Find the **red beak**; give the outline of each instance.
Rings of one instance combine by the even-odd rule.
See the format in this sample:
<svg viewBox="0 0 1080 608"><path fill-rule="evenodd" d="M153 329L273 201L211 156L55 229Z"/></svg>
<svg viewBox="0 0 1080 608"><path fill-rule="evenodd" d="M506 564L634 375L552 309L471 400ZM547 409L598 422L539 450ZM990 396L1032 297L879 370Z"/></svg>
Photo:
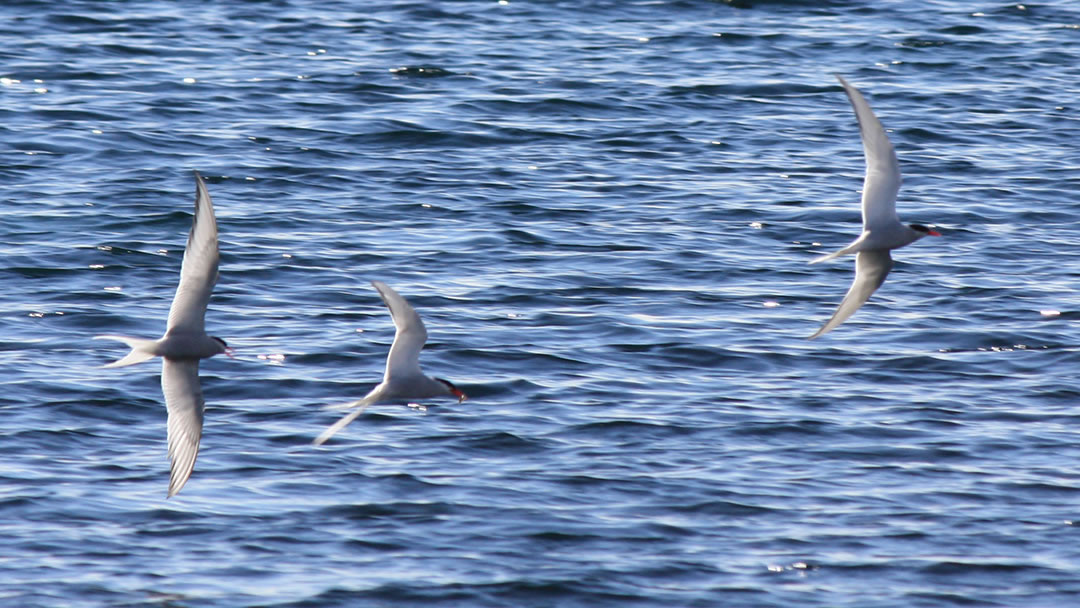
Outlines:
<svg viewBox="0 0 1080 608"><path fill-rule="evenodd" d="M932 229L931 229L926 233L930 236L942 236L942 234Z"/></svg>
<svg viewBox="0 0 1080 608"><path fill-rule="evenodd" d="M466 400L467 396L461 391L455 388L451 391L454 396L458 397L460 403Z"/></svg>

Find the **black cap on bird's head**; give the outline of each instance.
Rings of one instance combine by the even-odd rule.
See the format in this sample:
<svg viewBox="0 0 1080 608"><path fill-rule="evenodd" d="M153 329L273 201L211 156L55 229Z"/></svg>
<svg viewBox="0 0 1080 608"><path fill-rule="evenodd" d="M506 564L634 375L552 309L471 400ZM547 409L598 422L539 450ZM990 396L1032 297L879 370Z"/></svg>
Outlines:
<svg viewBox="0 0 1080 608"><path fill-rule="evenodd" d="M450 393L459 399L459 403L467 399L466 395L452 383L447 380L440 378L436 377L433 379L445 385Z"/></svg>
<svg viewBox="0 0 1080 608"><path fill-rule="evenodd" d="M931 228L924 225L918 224L908 224L909 228L924 235L933 236L942 236L941 233Z"/></svg>
<svg viewBox="0 0 1080 608"><path fill-rule="evenodd" d="M222 352L228 356L228 357L233 358L234 349L228 346L226 342L222 339L218 337L214 336L210 336L210 338L218 343L222 346Z"/></svg>

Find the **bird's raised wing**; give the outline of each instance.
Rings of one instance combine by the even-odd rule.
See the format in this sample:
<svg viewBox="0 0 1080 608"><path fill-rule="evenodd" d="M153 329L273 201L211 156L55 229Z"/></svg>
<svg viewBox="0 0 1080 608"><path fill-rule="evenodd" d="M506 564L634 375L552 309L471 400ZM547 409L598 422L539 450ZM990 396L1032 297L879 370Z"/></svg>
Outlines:
<svg viewBox="0 0 1080 608"><path fill-rule="evenodd" d="M217 279L219 262L218 233L212 202L202 177L195 171L196 187L195 210L192 226L184 253L179 283L169 313L167 331L176 330L204 332L204 316L212 291Z"/></svg>
<svg viewBox="0 0 1080 608"><path fill-rule="evenodd" d="M861 93L837 74L837 78L843 87L855 112L859 124L866 165L862 201L863 229L870 230L876 227L899 222L896 210L896 200L902 180L899 166L895 150L880 122Z"/></svg>
<svg viewBox="0 0 1080 608"><path fill-rule="evenodd" d="M168 498L179 492L191 475L198 452L204 417L204 404L198 374L198 359L178 360L163 358L163 364L161 380L168 411L168 454L171 461L171 471Z"/></svg>
<svg viewBox="0 0 1080 608"><path fill-rule="evenodd" d="M890 254L888 250L870 250L856 253L856 273L855 278L845 297L833 315L810 339L816 338L830 331L853 315L884 282L893 265Z"/></svg>
<svg viewBox="0 0 1080 608"><path fill-rule="evenodd" d="M427 339L427 333L421 318L407 301L389 286L380 281L372 281L372 285L377 289L383 301L390 311L396 330L395 337L387 358L384 382L389 382L393 376L411 376L420 374L419 355Z"/></svg>

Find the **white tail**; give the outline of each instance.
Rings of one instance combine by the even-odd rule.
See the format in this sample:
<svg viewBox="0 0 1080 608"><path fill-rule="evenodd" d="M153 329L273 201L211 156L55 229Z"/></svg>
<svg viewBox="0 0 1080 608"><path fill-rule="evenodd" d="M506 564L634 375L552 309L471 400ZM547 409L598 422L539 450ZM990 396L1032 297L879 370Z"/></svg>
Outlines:
<svg viewBox="0 0 1080 608"><path fill-rule="evenodd" d="M104 339L125 342L132 350L126 356L112 363L102 366L108 368L128 366L142 362L152 358L157 355L158 340L136 338L114 335L100 335L93 338L96 339Z"/></svg>

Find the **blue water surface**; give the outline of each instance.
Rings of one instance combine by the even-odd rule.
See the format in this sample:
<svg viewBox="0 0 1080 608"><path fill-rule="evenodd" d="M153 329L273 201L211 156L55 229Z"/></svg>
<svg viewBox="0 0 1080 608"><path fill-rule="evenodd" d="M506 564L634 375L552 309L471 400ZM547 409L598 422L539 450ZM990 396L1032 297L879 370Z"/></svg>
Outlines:
<svg viewBox="0 0 1080 608"><path fill-rule="evenodd" d="M203 3L20 0L0 5L0 178L0 280L0 605L233 607L433 606L514 607L1068 606L1080 604L1080 379L1080 263L1080 4L1067 0L1034 3L874 0L407 1L221 0ZM177 280L194 194L193 169L205 175L218 213L223 264L206 325L239 351L201 364L207 419L195 473L181 494L167 501L165 413L157 363L101 370L124 353L123 345L89 340L96 333L160 336ZM826 337L806 341L838 305L854 274L850 257L809 267L812 257L844 246L858 234L863 161L857 126L834 72L864 91L896 146L905 177L898 208L903 220L936 225L944 235L897 251L890 279L858 314ZM380 379L394 327L369 280L384 280L410 299L428 324L425 370L461 385L470 401L376 406L321 448L310 442L342 413L323 407L359 398Z"/></svg>

